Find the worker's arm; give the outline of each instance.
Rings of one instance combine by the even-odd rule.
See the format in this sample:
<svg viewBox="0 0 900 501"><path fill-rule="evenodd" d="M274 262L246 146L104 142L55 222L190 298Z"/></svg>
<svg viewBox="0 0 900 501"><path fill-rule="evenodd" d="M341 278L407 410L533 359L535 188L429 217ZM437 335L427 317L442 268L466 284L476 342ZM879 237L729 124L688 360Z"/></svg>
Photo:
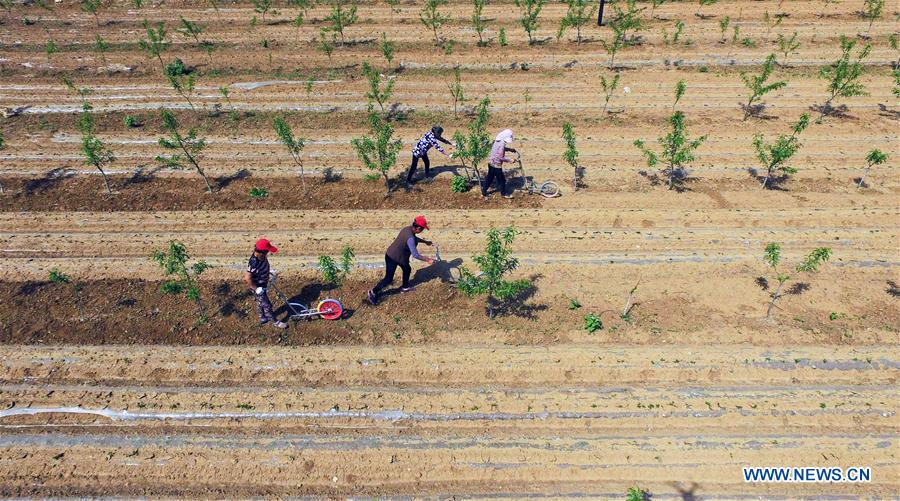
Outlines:
<svg viewBox="0 0 900 501"><path fill-rule="evenodd" d="M423 256L419 253L416 247L416 237L413 236L408 239L407 243L408 247L411 252L411 256L421 261L432 263L433 259Z"/></svg>

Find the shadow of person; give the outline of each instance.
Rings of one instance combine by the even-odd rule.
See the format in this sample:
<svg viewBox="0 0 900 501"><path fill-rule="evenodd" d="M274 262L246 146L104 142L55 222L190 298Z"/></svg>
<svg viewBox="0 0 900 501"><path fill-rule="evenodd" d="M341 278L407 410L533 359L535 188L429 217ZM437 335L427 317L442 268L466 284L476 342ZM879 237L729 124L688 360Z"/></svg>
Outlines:
<svg viewBox="0 0 900 501"><path fill-rule="evenodd" d="M411 282L416 285L426 283L431 281L437 279L445 283L449 281L451 269L460 267L463 261L460 257L449 261L436 261L430 265L424 268L418 269L413 276Z"/></svg>
<svg viewBox="0 0 900 501"><path fill-rule="evenodd" d="M331 284L311 283L305 285L301 288L300 292L292 296L282 289L283 292L287 298L287 302L302 304L308 308L315 308L319 301L324 298L323 293L334 289L336 287ZM276 294L274 290L270 290L270 298L273 302L273 306L276 306L274 312L276 316L286 313L291 313L284 301ZM281 304L275 304L276 301Z"/></svg>

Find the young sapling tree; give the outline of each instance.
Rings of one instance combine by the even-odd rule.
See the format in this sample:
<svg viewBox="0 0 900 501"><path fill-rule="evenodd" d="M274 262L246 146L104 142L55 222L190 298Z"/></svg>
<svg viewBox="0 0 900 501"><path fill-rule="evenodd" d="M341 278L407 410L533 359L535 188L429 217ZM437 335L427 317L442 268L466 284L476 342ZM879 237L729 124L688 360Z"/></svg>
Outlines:
<svg viewBox="0 0 900 501"><path fill-rule="evenodd" d="M48 62L50 62L53 54L59 52L59 48L54 41L51 39L46 42L45 48L45 54L46 52Z"/></svg>
<svg viewBox="0 0 900 501"><path fill-rule="evenodd" d="M686 90L686 84L683 80L679 80L676 84L672 109L674 111L676 106L680 100L684 95Z"/></svg>
<svg viewBox="0 0 900 501"><path fill-rule="evenodd" d="M176 118L170 111L164 109L160 112L164 128L169 134L169 138L161 137L158 141L161 147L174 152L167 155L159 155L155 159L166 167L180 169L185 167L185 162L191 165L203 179L206 185L207 192L212 193L213 189L208 178L199 163L199 157L206 145L204 138L198 137L197 129L191 128L186 135L182 134Z"/></svg>
<svg viewBox="0 0 900 501"><path fill-rule="evenodd" d="M254 7L254 12L262 15L263 24L265 22L267 14L271 8L272 4L271 0L251 0Z"/></svg>
<svg viewBox="0 0 900 501"><path fill-rule="evenodd" d="M781 249L779 244L775 243L770 243L765 247L764 260L771 268L778 285L775 291L770 294L770 300L767 311L766 319L771 321L773 312L776 307L776 302L785 295L784 289L784 285L790 280L791 276L781 272L778 267L781 262ZM832 253L831 248L815 248L803 261L795 267L796 272L804 272L809 273L816 272L821 264L830 259Z"/></svg>
<svg viewBox="0 0 900 501"><path fill-rule="evenodd" d="M644 501L648 499L650 495L647 491L637 486L629 488L627 492L626 501Z"/></svg>
<svg viewBox="0 0 900 501"><path fill-rule="evenodd" d="M613 77L610 81L603 75L599 75L601 87L604 97L604 103L603 112L606 112L610 101L617 89L620 79L620 72L615 72Z"/></svg>
<svg viewBox="0 0 900 501"><path fill-rule="evenodd" d="M474 170L478 180L482 179L477 166L488 157L492 144L490 137L486 131L486 126L489 119L489 110L490 100L486 96L480 101L475 110L475 119L467 126L468 136L459 131L454 134L454 157L460 160L465 165L467 161Z"/></svg>
<svg viewBox="0 0 900 501"><path fill-rule="evenodd" d="M603 323L599 314L591 313L584 316L583 328L590 334L593 334L598 331L603 329Z"/></svg>
<svg viewBox="0 0 900 501"><path fill-rule="evenodd" d="M425 0L423 10L420 16L420 20L424 26L432 30L434 38L435 44L440 44L440 38L437 31L450 19L449 15L446 15L438 11L439 8L447 3L447 0Z"/></svg>
<svg viewBox="0 0 900 501"><path fill-rule="evenodd" d="M326 30L339 34L342 46L345 42L345 37L344 30L358 21L357 8L356 0L350 0L349 5L347 0L331 0L332 8L329 15L323 18L327 25Z"/></svg>
<svg viewBox="0 0 900 501"><path fill-rule="evenodd" d="M198 314L199 322L203 323L208 319L201 298L199 278L210 266L204 261L196 261L189 268L188 263L190 256L185 245L177 241L170 241L167 248L154 251L150 258L163 269L165 276L169 279L162 285L162 292L169 294L179 294L184 293L187 298L196 302L198 307Z"/></svg>
<svg viewBox="0 0 900 501"><path fill-rule="evenodd" d="M477 47L483 47L487 45L483 37L483 33L487 25L487 24L482 15L486 0L472 0L473 3L472 26L474 30L477 34L479 39L477 43Z"/></svg>
<svg viewBox="0 0 900 501"><path fill-rule="evenodd" d="M521 11L520 23L528 35L529 45L535 44L534 34L540 26L539 16L546 0L515 0L515 4Z"/></svg>
<svg viewBox="0 0 900 501"><path fill-rule="evenodd" d="M205 31L208 26L209 25L192 22L180 17L181 27L176 30L184 35L184 36L192 38L199 47L203 48L207 55L209 62L212 63L211 54L215 47L213 43L205 41L200 39L200 35Z"/></svg>
<svg viewBox="0 0 900 501"><path fill-rule="evenodd" d="M330 40L326 35L329 30L324 29L320 32L319 43L316 47L324 53L325 53L331 63L332 54L335 48L336 42L336 35L332 32Z"/></svg>
<svg viewBox="0 0 900 501"><path fill-rule="evenodd" d="M101 173L107 193L111 194L112 192L106 172L105 168L115 161L115 157L112 151L106 147L102 141L96 137L94 121L91 105L84 102L82 112L77 124L77 127L82 136L81 151L87 165L93 166Z"/></svg>
<svg viewBox="0 0 900 501"><path fill-rule="evenodd" d="M867 44L858 52L855 60L851 61L851 52L857 42L841 35L841 45L842 55L837 61L820 69L820 77L828 81L826 89L829 96L821 108L824 116L831 108L831 104L836 98L841 97L847 98L868 95L863 85L859 80L864 71L863 60L870 54L872 46Z"/></svg>
<svg viewBox="0 0 900 501"><path fill-rule="evenodd" d="M581 171L578 162L579 153L576 147L576 139L573 127L570 122L564 122L562 135L566 145L566 148L563 154L563 158L573 169L574 174L573 179L573 187L576 192L579 185L579 180L581 176Z"/></svg>
<svg viewBox="0 0 900 501"><path fill-rule="evenodd" d="M871 32L871 28L874 21L882 16L883 9L885 4L885 0L864 0L864 5L862 13L862 17L870 22L869 23L867 28L866 37Z"/></svg>
<svg viewBox="0 0 900 501"><path fill-rule="evenodd" d="M290 127L282 116L276 116L273 125L276 133L279 139L289 152L295 164L299 167L301 175L301 179L304 192L308 192L305 181L305 174L303 160L301 155L305 145L305 139L294 135Z"/></svg>
<svg viewBox="0 0 900 501"><path fill-rule="evenodd" d="M385 2L390 8L392 13L400 13L401 11L400 4L400 0L385 0Z"/></svg>
<svg viewBox="0 0 900 501"><path fill-rule="evenodd" d="M193 111L194 107L191 98L195 89L194 74L186 68L183 62L180 58L176 58L173 62L165 66L165 74L171 86L178 94L184 98Z"/></svg>
<svg viewBox="0 0 900 501"><path fill-rule="evenodd" d="M568 6L566 14L561 20L557 36L557 40L561 39L565 31L570 28L575 28L576 32L576 42L581 44L581 28L589 24L592 20L595 14L597 6L592 2L588 0L566 0Z"/></svg>
<svg viewBox="0 0 900 501"><path fill-rule="evenodd" d="M95 37L95 41L93 45L93 49L98 53L102 63L106 65L106 53L109 49L109 45L98 33Z"/></svg>
<svg viewBox="0 0 900 501"><path fill-rule="evenodd" d="M369 62L363 62L363 72L369 84L369 89L365 95L370 104L376 102L383 113L385 109L385 105L390 97L392 93L395 80L392 78L383 76L374 68L367 63ZM382 80L386 80L384 86L382 86Z"/></svg>
<svg viewBox="0 0 900 501"><path fill-rule="evenodd" d="M788 61L791 54L797 54L801 44L798 40L798 34L796 31L789 37L785 37L784 34L779 34L776 40L780 52L785 56L781 64L784 66L788 66Z"/></svg>
<svg viewBox="0 0 900 501"><path fill-rule="evenodd" d="M810 122L809 114L803 114L798 121L792 128L791 136L780 135L776 141L770 144L765 142L761 133L754 136L753 145L757 153L757 157L765 170L765 175L761 188L766 189L769 179L775 176L786 177L797 172L797 169L787 165L787 161L802 147L798 136L807 128Z"/></svg>
<svg viewBox="0 0 900 501"><path fill-rule="evenodd" d="M103 0L81 0L81 7L83 11L90 14L94 17L96 25L99 27L100 25L99 17L100 11L103 6Z"/></svg>
<svg viewBox="0 0 900 501"><path fill-rule="evenodd" d="M504 27L499 28L498 37L498 42L501 47L504 47L508 45L508 42L506 32Z"/></svg>
<svg viewBox="0 0 900 501"><path fill-rule="evenodd" d="M532 284L529 279L508 280L504 277L518 267L518 261L512 254L512 244L517 233L511 225L502 231L492 227L487 233L487 241L484 253L473 256L473 260L477 265L481 273L477 275L464 266L460 267L460 278L456 285L462 293L471 297L486 294L488 298L487 305L489 318L494 318L495 307L498 303L514 296L528 289Z"/></svg>
<svg viewBox="0 0 900 501"><path fill-rule="evenodd" d="M648 167L652 168L662 161L665 167L662 172L669 177L669 189L675 188L677 183L680 189L684 177L685 167L695 160L694 152L706 139L705 135L692 141L687 135L684 116L682 111L675 111L667 120L673 130L665 136L657 139L663 151L659 154L647 148L643 140L635 140L634 145L646 156ZM676 88L676 97L684 94L683 88L679 93Z"/></svg>
<svg viewBox="0 0 900 501"><path fill-rule="evenodd" d="M454 81L448 84L447 85L453 99L454 118L457 116L458 105L465 103L465 98L463 88L461 84L461 71L459 66L454 68Z"/></svg>
<svg viewBox="0 0 900 501"><path fill-rule="evenodd" d="M767 58L762 67L761 72L757 75L751 76L744 72L739 75L749 91L749 97L747 102L742 105L745 121L751 116L756 116L765 106L759 101L767 94L771 92L782 88L788 84L784 81L766 83L773 72L776 58L775 54L770 54Z"/></svg>
<svg viewBox="0 0 900 501"><path fill-rule="evenodd" d="M387 62L389 67L392 63L394 57L395 47L395 43L388 40L385 32L382 32L382 34L379 46L383 56Z"/></svg>
<svg viewBox="0 0 900 501"><path fill-rule="evenodd" d="M783 21L783 17L777 15L773 16L769 14L768 10L765 10L763 18L763 23L766 27L766 33L765 40L768 41L772 29L780 25Z"/></svg>
<svg viewBox="0 0 900 501"><path fill-rule="evenodd" d="M352 268L355 257L355 253L351 246L345 246L342 251L339 262L330 256L326 255L319 256L318 260L318 264L323 276L323 280L326 284L330 284L336 286L340 286L349 274Z"/></svg>
<svg viewBox="0 0 900 501"><path fill-rule="evenodd" d="M220 86L219 89L220 94L224 97L226 101L229 106L229 119L235 124L238 120L239 116L233 104L230 100L230 92L227 86Z"/></svg>
<svg viewBox="0 0 900 501"><path fill-rule="evenodd" d="M668 0L650 0L651 6L651 10L649 16L650 20L654 19L655 17L655 10L660 6Z"/></svg>
<svg viewBox="0 0 900 501"><path fill-rule="evenodd" d="M391 188L388 173L396 163L398 153L402 146L402 142L394 137L394 130L390 122L374 111L373 105L369 102L368 111L370 130L370 135L352 139L351 143L358 156L367 168L381 175L384 181L386 190L386 196L390 196Z"/></svg>
<svg viewBox="0 0 900 501"><path fill-rule="evenodd" d="M731 19L728 15L719 20L720 38L720 43L724 44L727 40L726 33L728 29Z"/></svg>
<svg viewBox="0 0 900 501"><path fill-rule="evenodd" d="M147 34L147 39L140 39L138 43L142 50L144 50L148 58L152 59L155 58L157 59L163 72L165 73L165 64L162 59L162 54L171 44L165 40L167 32L164 22L157 22L155 28L151 25L149 21L145 19L143 25Z"/></svg>
<svg viewBox="0 0 900 501"><path fill-rule="evenodd" d="M888 155L877 149L873 149L866 156L867 165L864 173L860 179L857 187L861 188L872 167L876 165L880 165L886 162L888 158Z"/></svg>

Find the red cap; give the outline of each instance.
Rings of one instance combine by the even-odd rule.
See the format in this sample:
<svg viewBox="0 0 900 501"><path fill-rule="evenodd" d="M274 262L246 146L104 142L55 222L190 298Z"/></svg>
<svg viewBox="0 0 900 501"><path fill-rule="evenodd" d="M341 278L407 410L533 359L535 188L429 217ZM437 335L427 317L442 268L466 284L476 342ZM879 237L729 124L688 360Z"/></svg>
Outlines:
<svg viewBox="0 0 900 501"><path fill-rule="evenodd" d="M414 224L423 228L427 230L430 229L424 216L422 215L418 215L414 220Z"/></svg>
<svg viewBox="0 0 900 501"><path fill-rule="evenodd" d="M272 253L276 253L278 249L270 243L269 239L259 239L255 245L255 250L260 251L267 251Z"/></svg>

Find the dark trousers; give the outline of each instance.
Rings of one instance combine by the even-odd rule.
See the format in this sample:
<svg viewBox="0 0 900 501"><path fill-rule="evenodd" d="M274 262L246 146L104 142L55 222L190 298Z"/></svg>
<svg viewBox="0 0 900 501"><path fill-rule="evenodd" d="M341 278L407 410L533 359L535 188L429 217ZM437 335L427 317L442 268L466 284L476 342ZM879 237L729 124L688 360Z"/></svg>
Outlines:
<svg viewBox="0 0 900 501"><path fill-rule="evenodd" d="M427 153L420 156L413 154L411 164L406 178L408 183L412 182L413 175L416 171L418 164L419 159L423 160L425 172L425 176L428 177L430 172L430 162Z"/></svg>
<svg viewBox="0 0 900 501"><path fill-rule="evenodd" d="M482 195L487 196L488 190L494 182L496 180L499 184L499 191L501 195L504 195L506 190L506 179L504 174L502 168L498 167L488 166L488 171L481 188L482 192Z"/></svg>
<svg viewBox="0 0 900 501"><path fill-rule="evenodd" d="M394 277L397 267L400 267L402 271L402 287L408 287L411 270L411 266L408 261L404 263L396 261L385 254L385 266L386 266L384 278L373 288L373 292L377 295L382 290L393 282Z"/></svg>

